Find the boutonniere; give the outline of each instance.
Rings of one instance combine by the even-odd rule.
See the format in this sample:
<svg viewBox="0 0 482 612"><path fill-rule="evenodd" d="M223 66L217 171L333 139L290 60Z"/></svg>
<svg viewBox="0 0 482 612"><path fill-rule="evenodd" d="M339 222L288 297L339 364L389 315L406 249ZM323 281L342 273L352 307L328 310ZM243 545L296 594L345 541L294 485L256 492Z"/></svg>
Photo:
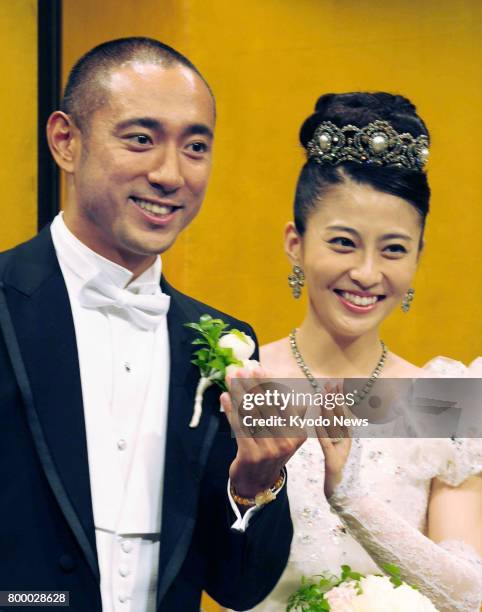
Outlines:
<svg viewBox="0 0 482 612"><path fill-rule="evenodd" d="M243 332L236 329L229 329L229 325L221 319L214 319L208 314L201 316L198 323L186 323L185 326L195 330L199 336L192 341L192 344L202 346L193 353L194 358L191 362L199 367L201 376L196 390L193 413L189 427L194 428L198 426L202 413L202 401L205 390L213 384L218 385L224 391L228 390L225 381L227 371L230 366L247 367L251 365L258 365L258 362L249 359L255 350L255 343L253 339Z"/></svg>

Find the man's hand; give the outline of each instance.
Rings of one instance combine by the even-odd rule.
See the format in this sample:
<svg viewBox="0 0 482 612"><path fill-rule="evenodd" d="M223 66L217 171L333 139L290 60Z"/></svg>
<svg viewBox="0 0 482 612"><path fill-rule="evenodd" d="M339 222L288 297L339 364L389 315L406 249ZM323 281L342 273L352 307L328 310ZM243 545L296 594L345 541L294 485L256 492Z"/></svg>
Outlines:
<svg viewBox="0 0 482 612"><path fill-rule="evenodd" d="M290 458L304 442L306 438L298 432L297 437L285 437L279 427L274 431L268 427L263 430L263 438L257 432L250 436L246 427L241 426L239 412L234 408L239 403L233 401L230 394L232 390L231 379L235 378L241 387L236 394L241 396L243 391L253 393L253 383L269 383L270 379L263 368L259 367L252 370L239 369L226 378L230 393L222 393L221 398L221 403L237 440L238 450L236 457L230 466L229 475L233 486L237 494L242 497L253 498L259 493L273 486L278 479L282 469ZM264 416L262 408L257 408L253 415L260 418Z"/></svg>

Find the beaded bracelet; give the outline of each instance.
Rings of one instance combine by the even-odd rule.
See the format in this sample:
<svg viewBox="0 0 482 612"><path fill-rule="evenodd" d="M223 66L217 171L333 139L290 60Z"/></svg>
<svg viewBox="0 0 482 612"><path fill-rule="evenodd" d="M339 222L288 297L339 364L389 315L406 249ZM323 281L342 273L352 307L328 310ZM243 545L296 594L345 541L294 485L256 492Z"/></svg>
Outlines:
<svg viewBox="0 0 482 612"><path fill-rule="evenodd" d="M276 482L269 488L260 492L253 498L240 497L235 491L233 486L231 483L230 488L231 495L237 505L244 506L259 507L271 502L276 499L276 494L283 485L285 480L285 473L283 470Z"/></svg>

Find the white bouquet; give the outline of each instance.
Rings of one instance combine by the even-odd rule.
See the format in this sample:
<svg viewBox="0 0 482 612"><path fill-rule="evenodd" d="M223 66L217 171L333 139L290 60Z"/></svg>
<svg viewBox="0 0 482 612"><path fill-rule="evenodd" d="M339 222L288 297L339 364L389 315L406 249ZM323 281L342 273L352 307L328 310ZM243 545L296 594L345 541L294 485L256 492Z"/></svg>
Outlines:
<svg viewBox="0 0 482 612"><path fill-rule="evenodd" d="M304 578L301 587L289 597L287 612L408 612L438 612L430 600L413 587L403 582L400 578L400 570L395 566L387 564L383 568L390 576L376 575L365 576L353 571L346 565L342 566L341 578L324 574L316 584Z"/></svg>

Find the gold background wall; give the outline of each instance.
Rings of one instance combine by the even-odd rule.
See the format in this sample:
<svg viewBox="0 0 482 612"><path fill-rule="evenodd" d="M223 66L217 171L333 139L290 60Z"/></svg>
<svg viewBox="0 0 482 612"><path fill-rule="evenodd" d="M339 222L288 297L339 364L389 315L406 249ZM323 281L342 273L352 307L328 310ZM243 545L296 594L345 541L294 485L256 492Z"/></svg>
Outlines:
<svg viewBox="0 0 482 612"><path fill-rule="evenodd" d="M12 2L3 0L0 4L0 73L1 77L0 104L1 129L0 134L1 159L0 168L1 201L0 232L0 251L11 247L19 242L31 237L36 233L37 219L37 23L37 2L33 0L16 0Z"/></svg>
<svg viewBox="0 0 482 612"><path fill-rule="evenodd" d="M113 37L140 35L156 37L177 48L195 62L213 86L219 104L214 172L203 212L164 259L168 277L180 289L253 323L263 343L280 337L300 321L306 304L293 302L286 287L287 264L282 249L282 228L290 216L295 181L303 160L297 141L298 128L321 93L354 90L384 90L405 94L414 100L431 129L433 145L429 171L433 194L424 254L415 286L418 292L410 315L395 314L386 324L382 335L391 348L419 365L438 353L469 361L480 353L481 234L478 114L482 104L480 57L482 34L482 6L479 0L403 0L388 2L379 0L159 0L63 0L63 45L64 77L76 58L95 44ZM0 1L1 141L2 220L0 224L0 249L7 248L36 232L36 21L37 1L31 0Z"/></svg>
<svg viewBox="0 0 482 612"><path fill-rule="evenodd" d="M73 61L90 47L111 37L145 35L162 39L190 57L211 83L219 105L213 176L202 213L164 259L168 277L178 288L253 323L262 343L283 336L301 320L305 305L294 302L287 291L286 278L289 268L282 249L282 228L290 217L295 181L303 160L297 140L298 129L321 93L354 90L384 90L403 93L413 99L431 129L433 145L429 171L433 194L424 254L415 284L416 298L410 315L396 314L384 325L383 338L393 350L420 365L436 354L445 354L468 362L480 352L480 300L481 234L478 112L482 105L480 54L482 35L482 5L479 0L435 0L386 2L382 0L231 0L123 0L64 0L63 47L65 76Z"/></svg>

